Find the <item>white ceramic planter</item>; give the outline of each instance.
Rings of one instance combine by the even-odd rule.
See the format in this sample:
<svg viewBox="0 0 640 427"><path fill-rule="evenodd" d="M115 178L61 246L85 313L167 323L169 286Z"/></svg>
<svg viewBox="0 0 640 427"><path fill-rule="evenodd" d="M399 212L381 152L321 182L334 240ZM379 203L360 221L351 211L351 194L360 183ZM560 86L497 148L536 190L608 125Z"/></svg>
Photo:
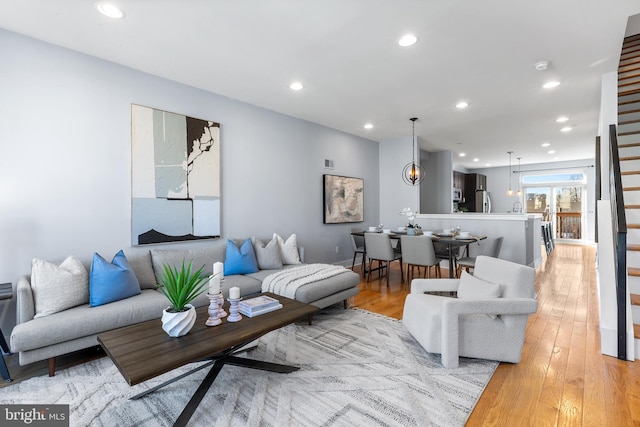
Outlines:
<svg viewBox="0 0 640 427"><path fill-rule="evenodd" d="M167 309L163 310L162 321L162 328L170 337L179 337L187 334L191 329L195 323L196 317L196 313L195 309L192 305L188 304L189 310L175 313L168 312Z"/></svg>

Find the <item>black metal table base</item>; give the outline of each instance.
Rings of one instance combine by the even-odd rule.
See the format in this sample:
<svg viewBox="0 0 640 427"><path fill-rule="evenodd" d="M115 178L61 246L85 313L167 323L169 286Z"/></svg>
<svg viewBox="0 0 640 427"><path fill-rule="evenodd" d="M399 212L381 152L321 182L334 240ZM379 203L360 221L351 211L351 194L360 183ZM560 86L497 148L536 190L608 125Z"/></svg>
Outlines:
<svg viewBox="0 0 640 427"><path fill-rule="evenodd" d="M250 359L230 355L218 358L196 368L177 377L171 379L163 383L130 398L132 400L138 399L163 387L185 377L212 365L210 370L197 389L174 424L174 426L186 426L188 422L225 364L279 373L290 373L299 370L299 367L279 364Z"/></svg>
<svg viewBox="0 0 640 427"><path fill-rule="evenodd" d="M4 336L0 328L0 348L3 350L0 353L0 374L5 382L11 382L12 380L9 373L7 364L4 359L2 352L6 352L9 356L11 353L9 347L7 343L4 338Z"/></svg>

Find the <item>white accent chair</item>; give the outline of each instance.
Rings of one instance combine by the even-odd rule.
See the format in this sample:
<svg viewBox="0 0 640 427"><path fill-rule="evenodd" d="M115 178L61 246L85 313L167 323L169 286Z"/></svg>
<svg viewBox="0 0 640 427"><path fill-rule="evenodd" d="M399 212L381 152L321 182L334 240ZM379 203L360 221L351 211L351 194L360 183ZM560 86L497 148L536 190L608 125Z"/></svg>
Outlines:
<svg viewBox="0 0 640 427"><path fill-rule="evenodd" d="M520 362L528 316L537 311L537 302L535 294L535 270L527 266L500 259L483 256L477 256L473 277L464 271L460 279L414 279L411 283L411 293L406 297L402 322L411 334L429 353L441 353L443 367L457 369L460 356L516 363ZM425 292L457 292L457 298L426 294Z"/></svg>

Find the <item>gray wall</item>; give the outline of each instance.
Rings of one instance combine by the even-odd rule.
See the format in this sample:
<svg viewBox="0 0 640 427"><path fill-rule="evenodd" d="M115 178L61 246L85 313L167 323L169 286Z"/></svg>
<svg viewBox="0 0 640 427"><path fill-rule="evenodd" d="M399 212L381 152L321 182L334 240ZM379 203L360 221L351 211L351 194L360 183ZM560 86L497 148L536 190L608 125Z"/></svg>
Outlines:
<svg viewBox="0 0 640 427"><path fill-rule="evenodd" d="M365 220L377 219L379 211L378 143L250 105L5 31L0 31L0 183L0 282L16 282L20 275L29 273L32 257L58 261L71 254L87 260L96 252L110 259L120 248L130 252L149 249L130 246L130 104L134 103L215 121L221 123L222 179L222 238L259 236L268 237L275 231L285 237L297 232L299 242L305 249L307 261L333 263L351 257L350 225L323 225L322 220L322 174L327 173L365 178ZM0 301L0 325L7 336L15 320L14 304ZM323 168L325 158L334 160L335 168L329 171ZM172 243L172 247L203 245L201 243Z"/></svg>
<svg viewBox="0 0 640 427"><path fill-rule="evenodd" d="M421 163L426 169L426 177L421 185L420 202L420 213L427 214L434 214L451 213L453 208L452 201L453 179L453 156L451 151L443 151L439 152L422 152Z"/></svg>

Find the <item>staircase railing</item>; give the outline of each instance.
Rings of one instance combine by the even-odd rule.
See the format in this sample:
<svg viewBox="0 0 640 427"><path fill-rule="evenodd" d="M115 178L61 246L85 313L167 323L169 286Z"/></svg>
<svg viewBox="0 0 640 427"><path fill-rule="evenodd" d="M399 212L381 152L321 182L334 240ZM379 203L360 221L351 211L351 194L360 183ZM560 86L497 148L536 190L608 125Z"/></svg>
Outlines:
<svg viewBox="0 0 640 427"><path fill-rule="evenodd" d="M614 255L616 282L617 320L618 359L626 360L627 339L626 334L627 314L626 310L627 290L627 264L626 260L627 242L627 226L624 206L622 180L620 166L617 138L617 130L615 125L610 125L609 129L610 137L610 160L609 164L610 178L609 182L610 188L610 195L615 249Z"/></svg>

